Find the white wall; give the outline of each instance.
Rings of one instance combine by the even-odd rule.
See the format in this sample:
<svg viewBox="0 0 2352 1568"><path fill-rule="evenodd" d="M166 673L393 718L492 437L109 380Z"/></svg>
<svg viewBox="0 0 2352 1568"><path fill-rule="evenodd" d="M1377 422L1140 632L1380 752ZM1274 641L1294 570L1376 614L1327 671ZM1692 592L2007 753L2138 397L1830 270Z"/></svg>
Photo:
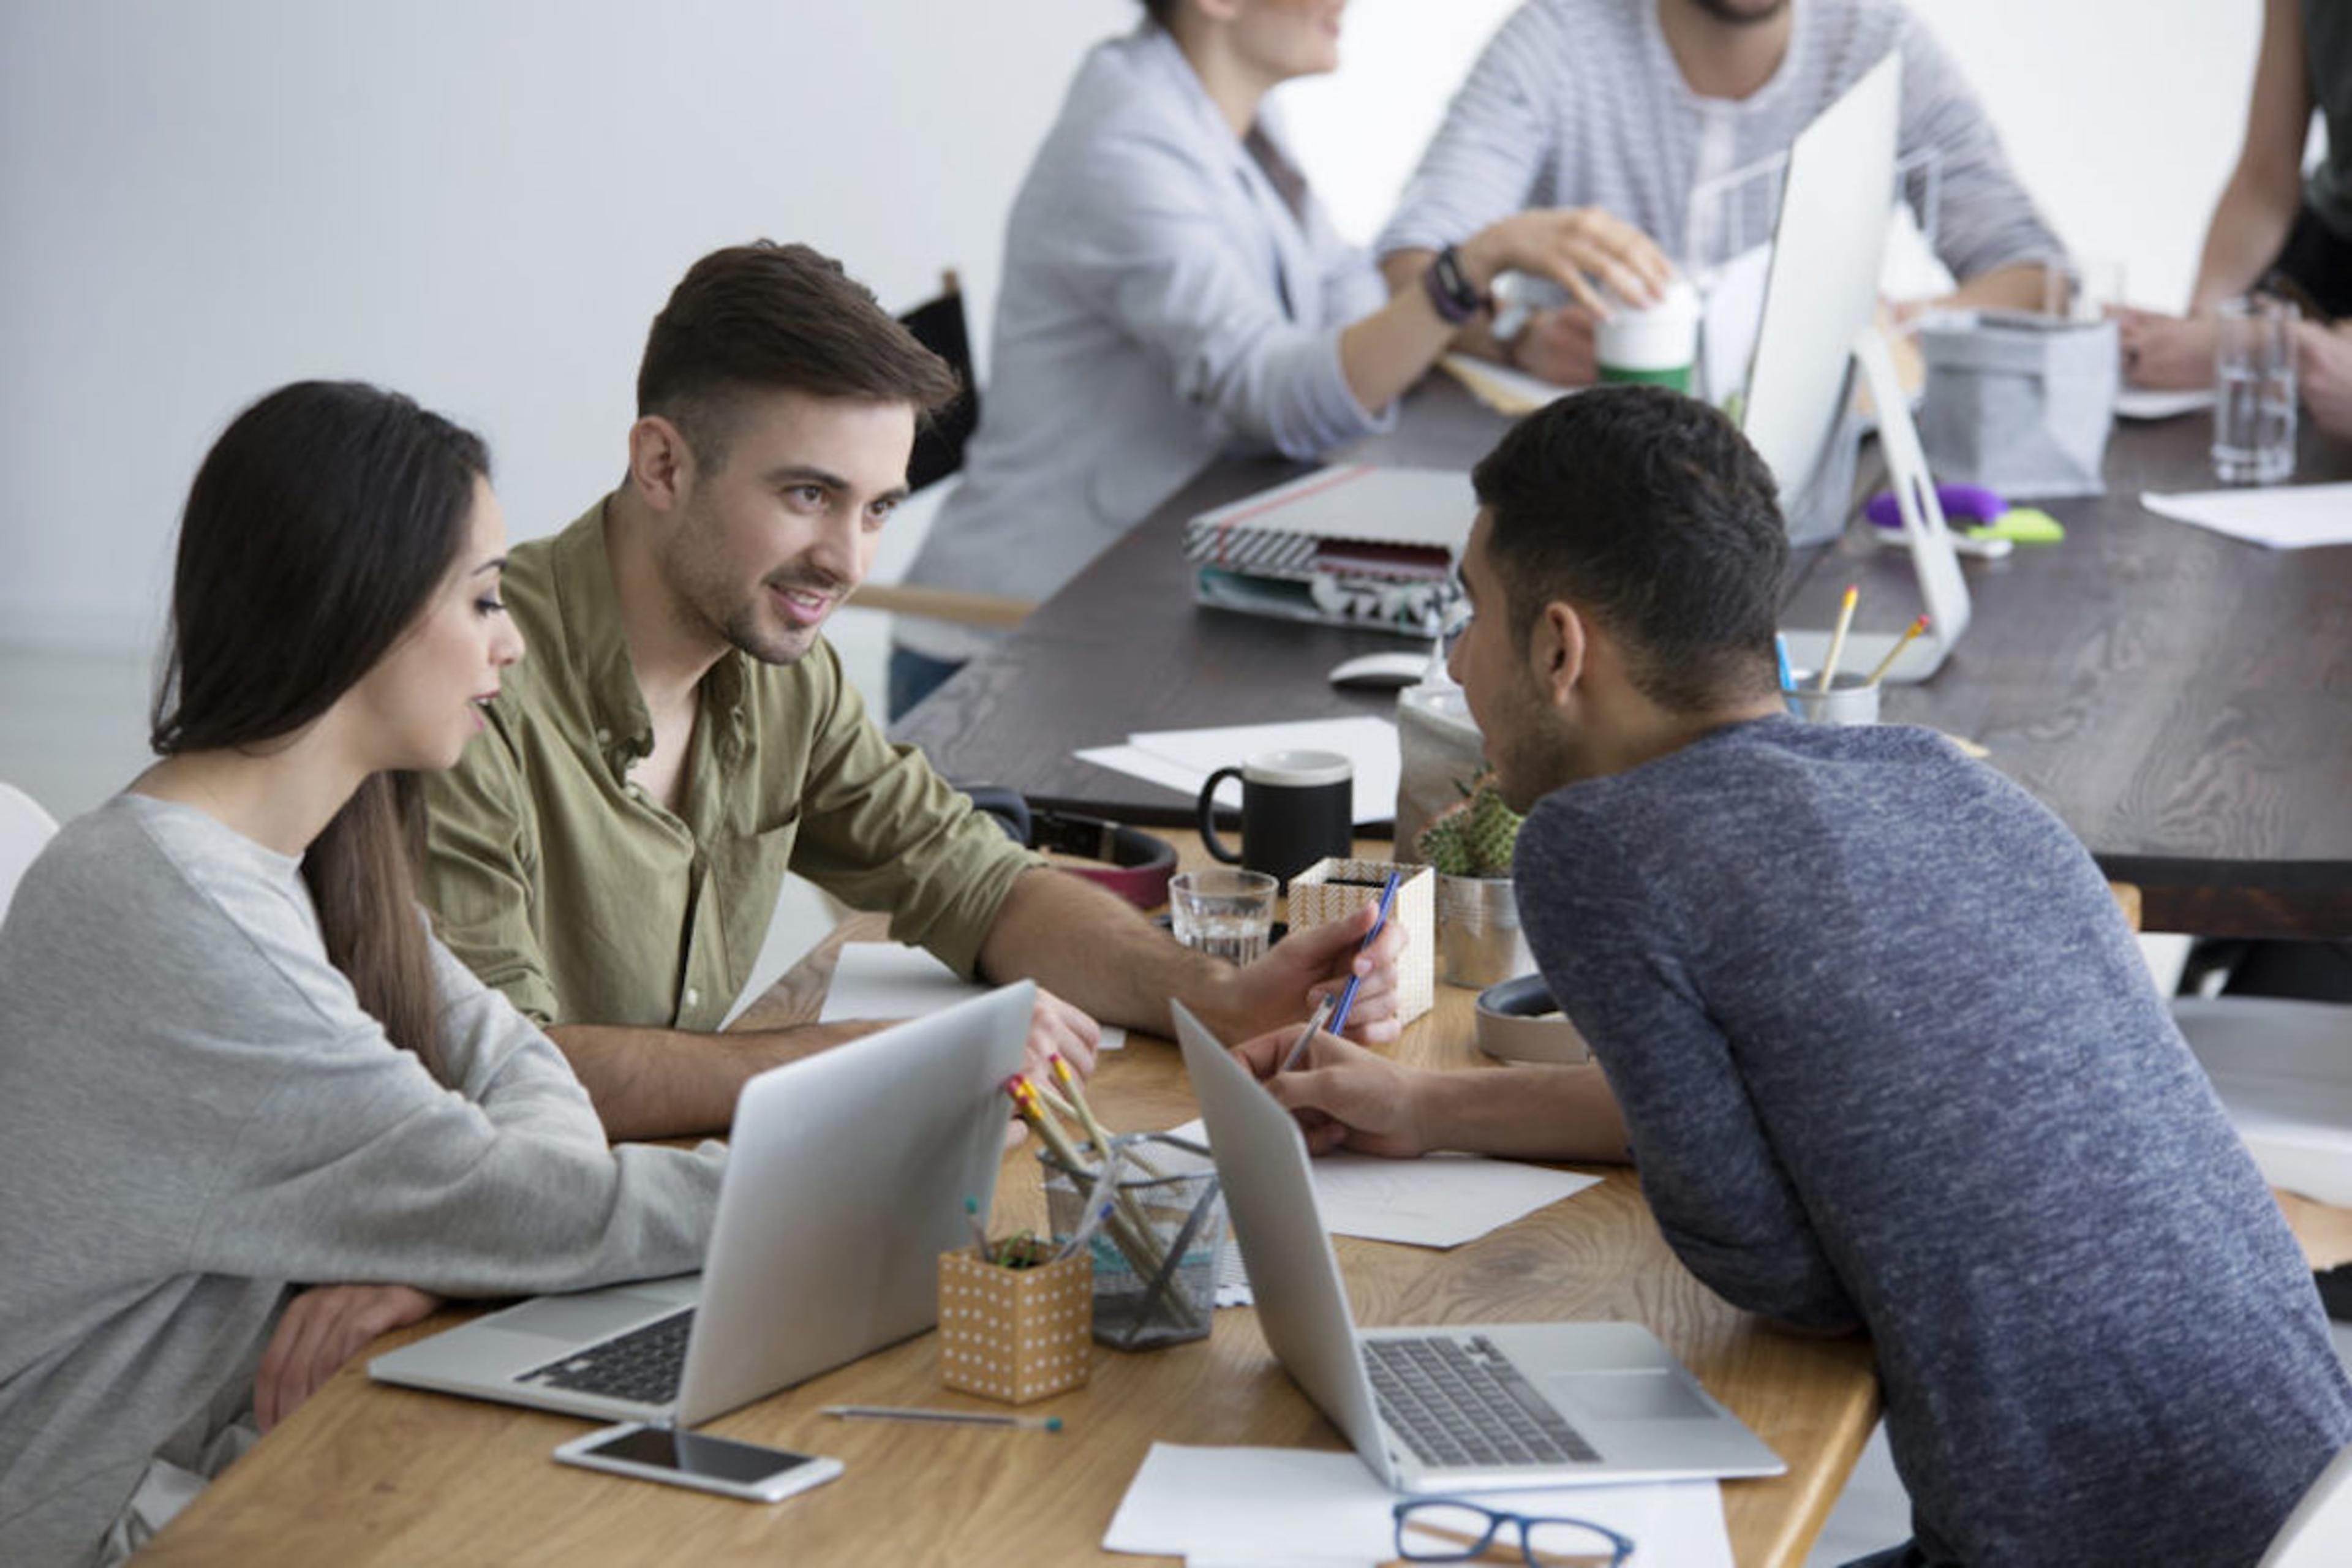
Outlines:
<svg viewBox="0 0 2352 1568"><path fill-rule="evenodd" d="M10 0L0 7L0 642L140 647L158 625L174 512L198 457L226 417L266 388L304 374L380 379L480 426L494 443L510 527L519 539L560 527L614 477L644 327L686 264L710 247L759 234L804 239L840 256L893 307L928 295L941 264L961 267L983 326L993 291L1003 211L1085 43L1131 21L1129 0L680 0L656 6L614 0ZM2259 0L1915 0L1978 84L2030 184L2071 244L2129 261L2134 295L2161 304L2184 297L2206 214L2235 153ZM1341 74L1286 90L1303 162L1347 229L1369 238L1468 63L1513 0L1357 0Z"/></svg>

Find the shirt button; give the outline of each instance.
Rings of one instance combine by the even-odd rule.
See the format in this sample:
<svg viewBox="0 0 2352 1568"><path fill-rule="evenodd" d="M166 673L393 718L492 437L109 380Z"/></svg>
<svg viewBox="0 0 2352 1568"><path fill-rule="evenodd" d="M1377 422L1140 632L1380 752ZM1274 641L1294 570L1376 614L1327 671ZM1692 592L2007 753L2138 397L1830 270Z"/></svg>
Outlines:
<svg viewBox="0 0 2352 1568"><path fill-rule="evenodd" d="M596 742L600 745L608 744L611 738L608 729L599 727L594 733Z"/></svg>
<svg viewBox="0 0 2352 1568"><path fill-rule="evenodd" d="M686 990L684 996L685 1005L690 1009L698 1005L699 998L698 992L696 988L690 987Z"/></svg>

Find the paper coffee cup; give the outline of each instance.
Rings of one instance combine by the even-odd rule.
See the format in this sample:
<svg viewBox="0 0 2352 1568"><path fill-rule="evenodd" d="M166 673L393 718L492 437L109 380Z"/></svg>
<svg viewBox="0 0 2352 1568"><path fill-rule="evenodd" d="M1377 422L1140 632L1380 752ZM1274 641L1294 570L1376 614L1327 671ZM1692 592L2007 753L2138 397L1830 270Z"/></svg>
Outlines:
<svg viewBox="0 0 2352 1568"><path fill-rule="evenodd" d="M1598 326L1596 336L1598 379L1602 383L1661 384L1687 395L1692 391L1701 312L1697 293L1686 280L1677 277L1668 283L1658 304L1643 309L1621 308Z"/></svg>

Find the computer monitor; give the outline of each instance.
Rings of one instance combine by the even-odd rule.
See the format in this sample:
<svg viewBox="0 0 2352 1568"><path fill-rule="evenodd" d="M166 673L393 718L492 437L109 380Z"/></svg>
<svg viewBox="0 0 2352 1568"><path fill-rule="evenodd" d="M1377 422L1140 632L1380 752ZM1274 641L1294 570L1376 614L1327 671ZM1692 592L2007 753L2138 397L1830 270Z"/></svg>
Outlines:
<svg viewBox="0 0 2352 1568"><path fill-rule="evenodd" d="M1885 678L1893 683L1923 679L1938 667L1969 619L1968 595L1891 361L1872 326L1889 223L1889 193L1894 189L1901 87L1901 58L1892 51L1794 140L1784 177L1763 310L1742 408L1742 429L1774 473L1794 543L1834 539L1850 511L1856 430L1849 415L1857 369L1864 374L1878 412L1881 441L1931 623L1927 634L1915 640ZM1854 634L1846 641L1844 669L1871 669L1895 641L1894 634ZM1830 638L1826 629L1791 629L1787 633L1792 666L1818 669Z"/></svg>

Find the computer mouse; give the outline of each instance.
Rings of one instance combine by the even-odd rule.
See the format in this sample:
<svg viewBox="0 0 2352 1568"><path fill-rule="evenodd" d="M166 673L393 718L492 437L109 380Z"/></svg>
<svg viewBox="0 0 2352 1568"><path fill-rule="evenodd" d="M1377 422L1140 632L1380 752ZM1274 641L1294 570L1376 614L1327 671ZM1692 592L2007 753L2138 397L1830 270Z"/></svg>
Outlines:
<svg viewBox="0 0 2352 1568"><path fill-rule="evenodd" d="M1425 648L1410 651L1381 652L1352 658L1334 667L1327 676L1331 685L1344 688L1395 689L1418 684L1430 666L1431 655Z"/></svg>

